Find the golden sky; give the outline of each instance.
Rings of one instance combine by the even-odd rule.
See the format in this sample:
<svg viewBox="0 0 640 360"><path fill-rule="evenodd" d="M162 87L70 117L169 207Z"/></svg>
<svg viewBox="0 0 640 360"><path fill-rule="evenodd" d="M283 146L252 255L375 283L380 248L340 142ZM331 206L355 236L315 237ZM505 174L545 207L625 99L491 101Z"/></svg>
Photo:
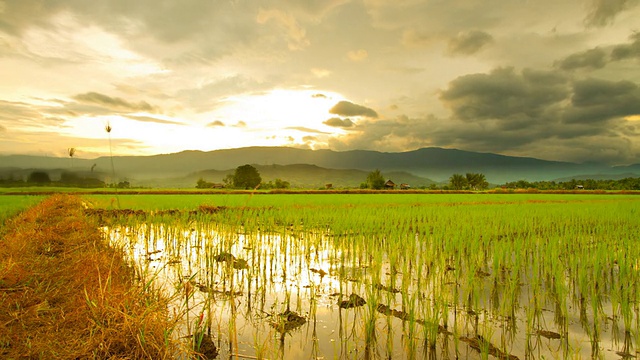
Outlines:
<svg viewBox="0 0 640 360"><path fill-rule="evenodd" d="M114 155L141 155L250 146L287 146L318 149L401 151L433 146L568 161L598 161L614 164L640 163L640 0L394 0L275 0L271 1L239 0L98 0L0 0L0 154L27 154L66 156L68 147L77 147L77 156L87 158L108 154L109 146L105 125L110 125Z"/></svg>

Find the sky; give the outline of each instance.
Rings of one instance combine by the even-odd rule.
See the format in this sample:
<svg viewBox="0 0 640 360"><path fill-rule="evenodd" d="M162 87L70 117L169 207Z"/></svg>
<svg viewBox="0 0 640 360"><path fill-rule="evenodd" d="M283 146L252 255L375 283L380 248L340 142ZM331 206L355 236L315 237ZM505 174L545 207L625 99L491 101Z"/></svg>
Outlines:
<svg viewBox="0 0 640 360"><path fill-rule="evenodd" d="M135 0L0 0L0 154L68 156L68 148L76 148L75 157L90 158L105 155L148 155L193 150L211 150L252 146L281 146L342 151L358 149L397 152L427 147L440 147L575 162L599 162L618 165L640 162L640 0Z"/></svg>

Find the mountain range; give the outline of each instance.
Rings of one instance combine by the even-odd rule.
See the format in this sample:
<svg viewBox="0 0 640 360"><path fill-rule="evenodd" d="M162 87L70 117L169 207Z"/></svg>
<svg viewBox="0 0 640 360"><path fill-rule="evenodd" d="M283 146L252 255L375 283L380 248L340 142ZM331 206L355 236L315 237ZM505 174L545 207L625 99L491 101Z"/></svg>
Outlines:
<svg viewBox="0 0 640 360"><path fill-rule="evenodd" d="M54 172L69 171L98 174L108 180L112 172L111 163L113 159L116 178L129 180L134 185L157 187L173 186L177 187L194 186L199 177L212 182L219 182L237 167L246 164L254 165L260 172L265 182L278 178L288 181L295 187L320 187L329 182L338 187L353 187L366 180L366 176L371 170L380 169L385 176L397 183L406 182L414 187L430 185L435 182L445 182L454 173L483 173L491 184L501 184L509 181L524 180L531 181L578 178L617 178L622 175L640 176L640 164L625 166L612 166L592 163L582 164L502 155L432 147L403 152L387 152L356 150L348 151L316 150L281 147L247 147L242 148L208 151L187 151L149 156L133 156L101 157L90 159L19 155L0 155L0 177L21 176L36 169Z"/></svg>

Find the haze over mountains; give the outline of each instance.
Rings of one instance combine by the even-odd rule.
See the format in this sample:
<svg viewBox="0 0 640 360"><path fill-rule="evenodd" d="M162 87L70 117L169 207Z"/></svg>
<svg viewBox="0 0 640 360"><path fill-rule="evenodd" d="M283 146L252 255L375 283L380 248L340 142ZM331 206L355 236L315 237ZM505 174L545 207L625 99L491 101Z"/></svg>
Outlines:
<svg viewBox="0 0 640 360"><path fill-rule="evenodd" d="M618 178L622 176L640 176L640 164L614 167L601 164L581 164L458 150L454 149L428 148L396 153L358 150L341 152L329 150L315 150L281 147L247 147L206 152L190 151L150 156L120 156L113 159L117 179L127 178L133 185L152 186L194 186L197 179L203 176L207 181L218 182L240 165L251 164L257 167L265 181L281 178L296 187L316 187L328 183L342 187L356 186L365 180L369 171L379 169L396 183L405 182L415 187L446 181L454 173L480 172L484 174L491 184L501 184L508 181L525 180L530 181L593 177ZM111 173L111 160L108 156L91 159L15 155L0 156L0 176L5 177L11 174L24 174L34 169L60 170L72 170L76 172L93 172L106 176Z"/></svg>

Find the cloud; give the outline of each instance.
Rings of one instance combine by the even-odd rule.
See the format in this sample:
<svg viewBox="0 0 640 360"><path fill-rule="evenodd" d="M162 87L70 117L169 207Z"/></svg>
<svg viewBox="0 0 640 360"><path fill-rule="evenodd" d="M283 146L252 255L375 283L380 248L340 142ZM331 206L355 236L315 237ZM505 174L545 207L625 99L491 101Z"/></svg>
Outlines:
<svg viewBox="0 0 640 360"><path fill-rule="evenodd" d="M340 101L329 110L329 113L344 116L362 116L372 118L377 118L378 114L372 109L346 101Z"/></svg>
<svg viewBox="0 0 640 360"><path fill-rule="evenodd" d="M28 104L21 102L12 102L8 101L0 100L0 118L4 121L18 121L21 119L26 119L39 118L40 114L36 111Z"/></svg>
<svg viewBox="0 0 640 360"><path fill-rule="evenodd" d="M234 125L232 126L239 128L243 128L247 127L247 123L244 121L239 121Z"/></svg>
<svg viewBox="0 0 640 360"><path fill-rule="evenodd" d="M448 52L452 55L473 55L492 42L493 42L493 37L487 32L476 30L471 30L473 31L462 32L448 41Z"/></svg>
<svg viewBox="0 0 640 360"><path fill-rule="evenodd" d="M163 119L147 116L138 116L126 115L124 116L128 118L136 121L162 124L175 125L179 125L183 126L187 124L185 124L181 122Z"/></svg>
<svg viewBox="0 0 640 360"><path fill-rule="evenodd" d="M197 130L204 124L239 134L252 132L238 147L253 142L261 130L248 115L228 115L223 108L236 100L277 89L314 89L306 95L321 99L333 98L333 114L317 119L300 119L300 132L315 127L340 133L340 146L381 146L396 150L432 145L525 153L526 149L541 153L570 152L563 144L593 139L594 146L607 148L605 139L622 144L636 135L628 128L640 125L620 118L633 118L635 91L615 83L624 78L639 86L640 35L636 33L626 40L635 25L639 0L517 1L488 0L484 2L405 0L394 2L383 0L275 0L271 2L191 0L180 2L148 0L129 2L122 0L85 1L71 0L36 1L0 0L4 7L0 20L0 74L5 88L3 98L26 103L0 103L0 122L5 128L4 138L22 129L64 131L63 126L89 127L84 118L105 119L145 112L172 116L146 114L133 120L160 123L192 119ZM611 99L610 105L587 93L589 88L602 88ZM611 81L609 85L587 83L584 74ZM91 88L69 78L93 80L98 87ZM336 104L345 96L359 100L364 106L350 103ZM30 95L67 101L33 100ZM147 128L151 124L129 121L130 125ZM190 142L179 145L176 139L172 146L204 146ZM249 127L236 121L240 119L251 120ZM291 131L296 139L305 134ZM330 136L321 135L318 143Z"/></svg>
<svg viewBox="0 0 640 360"><path fill-rule="evenodd" d="M513 68L498 68L487 74L474 74L461 76L451 82L448 88L440 93L440 99L445 105L452 110L454 117L467 122L475 122L489 120L498 121L504 130L514 126L526 126L532 119L543 118L568 98L569 92L568 80L559 72L545 71L523 70L521 74L516 73Z"/></svg>
<svg viewBox="0 0 640 360"><path fill-rule="evenodd" d="M359 62L364 61L368 56L368 52L363 49L360 49L356 50L348 51L347 56L349 60L355 62Z"/></svg>
<svg viewBox="0 0 640 360"><path fill-rule="evenodd" d="M357 131L332 137L329 142L329 147L341 151L359 149L386 151L403 151L432 146L461 149L473 151L499 153L516 156L531 156L544 159L568 161L599 161L613 163L637 162L637 157L640 153L640 147L633 145L640 140L640 126L630 129L626 121L613 121L606 124L566 124L559 121L560 112L556 117L549 119L532 119L529 126L517 127L506 130L502 129L502 124L498 121L475 122L471 123L454 118L439 118L431 116L413 118L406 116L359 123Z"/></svg>
<svg viewBox="0 0 640 360"><path fill-rule="evenodd" d="M636 32L629 36L630 42L625 44L621 44L605 48L598 47L574 53L567 56L561 60L554 62L554 67L564 70L570 71L579 69L594 70L603 68L612 62L636 58L640 58L640 33Z"/></svg>
<svg viewBox="0 0 640 360"><path fill-rule="evenodd" d="M413 29L407 29L403 32L401 41L404 46L411 47L423 47L431 44L435 42L436 38L435 36L425 32L419 30Z"/></svg>
<svg viewBox="0 0 640 360"><path fill-rule="evenodd" d="M325 132L315 129L304 127L286 127L285 129L297 130L297 131L309 133L324 134L330 134L326 132Z"/></svg>
<svg viewBox="0 0 640 360"><path fill-rule="evenodd" d="M403 151L433 145L432 132L438 126L439 120L431 116L424 118L410 118L403 115L392 119L366 120L359 122L357 130L331 138L329 141L329 147L338 150L350 150L357 149L391 151Z"/></svg>
<svg viewBox="0 0 640 360"><path fill-rule="evenodd" d="M199 112L208 112L222 105L221 99L234 96L238 94L265 91L271 88L273 84L263 81L259 81L253 78L243 75L233 75L213 79L198 86L191 86L180 90L176 92L176 98L180 99Z"/></svg>
<svg viewBox="0 0 640 360"><path fill-rule="evenodd" d="M633 41L629 44L619 45L614 47L611 53L612 60L622 60L632 58L636 58L640 59L640 32L636 32L629 37Z"/></svg>
<svg viewBox="0 0 640 360"><path fill-rule="evenodd" d="M94 104L110 109L123 111L140 112L140 111L147 112L156 112L156 109L145 101L141 101L137 103L133 103L117 97L112 97L94 92L85 93L73 96L74 99L83 103Z"/></svg>
<svg viewBox="0 0 640 360"><path fill-rule="evenodd" d="M607 55L605 51L599 48L592 49L577 53L571 54L555 65L564 70L573 70L582 68L593 69L599 69L604 67L607 62Z"/></svg>
<svg viewBox="0 0 640 360"><path fill-rule="evenodd" d="M618 14L638 4L635 0L591 0L589 12L585 19L585 23L589 26L600 27L611 24Z"/></svg>
<svg viewBox="0 0 640 360"><path fill-rule="evenodd" d="M350 128L355 126L355 125L349 118L343 119L335 117L327 120L322 123L328 126L343 128Z"/></svg>
<svg viewBox="0 0 640 360"><path fill-rule="evenodd" d="M640 86L630 81L610 81L598 79L573 79L564 75L560 69L545 71L527 69L517 72L512 68L498 68L489 72L461 76L451 81L448 87L440 92L440 99L451 112L450 117L438 117L431 115L420 117L399 116L395 118L375 120L363 119L353 131L330 138L329 146L338 150L367 149L389 151L402 151L412 148L436 146L469 150L570 161L599 161L613 163L636 162L640 147L633 145L640 141L640 127L633 119L640 118Z"/></svg>
<svg viewBox="0 0 640 360"><path fill-rule="evenodd" d="M7 128L5 126L1 125L0 126L0 132L7 132Z"/></svg>
<svg viewBox="0 0 640 360"><path fill-rule="evenodd" d="M207 127L223 127L226 125L222 122L223 121L217 120L214 121L207 124Z"/></svg>
<svg viewBox="0 0 640 360"><path fill-rule="evenodd" d="M177 61L184 62L206 62L226 55L239 46L259 42L266 36L254 25L258 8L253 1L241 2L232 1L216 2L205 0L190 0L186 2L165 2L160 7L155 0L141 0L123 5L123 0L106 0L99 2L71 1L48 1L41 3L16 0L4 0L5 12L0 18L0 30L15 36L23 36L34 28L54 29L62 25L55 20L61 15L69 15L74 18L82 19L83 23L102 28L124 40L130 48L137 52L163 61L167 64Z"/></svg>
<svg viewBox="0 0 640 360"><path fill-rule="evenodd" d="M564 117L564 121L568 123L580 123L585 124L606 122L613 119L636 115L640 114L640 87L634 83L627 81L612 81L589 78L590 79L580 80L575 82L571 102L572 107L568 109Z"/></svg>
<svg viewBox="0 0 640 360"><path fill-rule="evenodd" d="M59 127L63 125L64 119L57 115L67 113L65 109L43 105L41 106L35 106L31 104L22 102L15 102L0 100L0 120L5 124L11 124L20 127Z"/></svg>

